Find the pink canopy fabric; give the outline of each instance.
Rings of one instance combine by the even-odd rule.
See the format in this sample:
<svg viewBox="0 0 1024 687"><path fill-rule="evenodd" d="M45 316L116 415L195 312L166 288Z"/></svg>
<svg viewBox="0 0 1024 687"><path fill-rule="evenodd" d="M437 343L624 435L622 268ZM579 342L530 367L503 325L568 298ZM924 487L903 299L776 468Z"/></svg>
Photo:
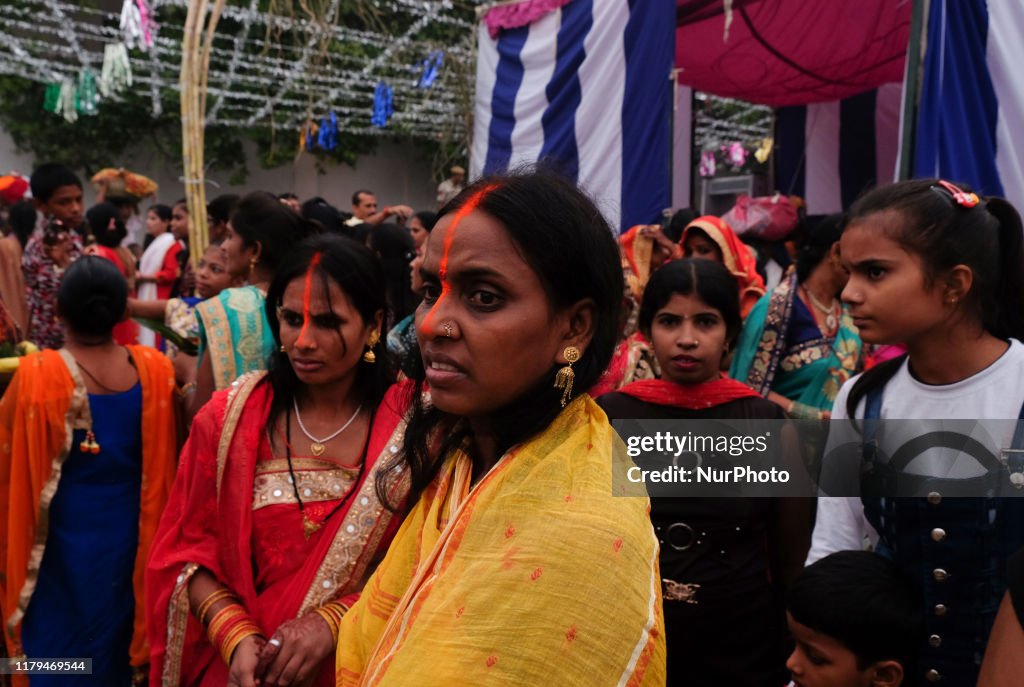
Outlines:
<svg viewBox="0 0 1024 687"><path fill-rule="evenodd" d="M732 22L725 41L726 12L724 0L677 0L676 67L680 69L678 83L703 91L776 107L836 100L855 95L887 83L902 81L911 19L912 0L732 0Z"/></svg>
<svg viewBox="0 0 1024 687"><path fill-rule="evenodd" d="M523 0L519 2L500 5L488 10L484 17L491 38L496 39L502 29L517 28L532 23L546 14L568 4L569 0Z"/></svg>

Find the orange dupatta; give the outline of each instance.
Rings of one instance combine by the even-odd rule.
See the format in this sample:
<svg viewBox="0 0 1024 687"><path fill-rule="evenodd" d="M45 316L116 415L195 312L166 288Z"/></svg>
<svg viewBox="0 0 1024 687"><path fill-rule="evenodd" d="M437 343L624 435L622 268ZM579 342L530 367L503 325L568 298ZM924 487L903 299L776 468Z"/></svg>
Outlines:
<svg viewBox="0 0 1024 687"><path fill-rule="evenodd" d="M745 318L754 305L766 292L764 281L756 270L756 260L750 248L740 240L730 227L720 217L710 216L702 216L691 222L684 230L680 242L684 247L688 237L696 230L703 233L718 246L722 253L724 265L737 280L740 298L741 316Z"/></svg>
<svg viewBox="0 0 1024 687"><path fill-rule="evenodd" d="M17 657L23 653L20 641L20 624L33 594L48 535L47 523L50 504L58 489L63 462L70 453L74 430L91 425L87 391L68 352L47 350L24 358L0 405L0 608L4 621L4 635L9 656ZM143 467L138 547L133 572L135 607L130 655L132 666L142 666L150 659L146 636L144 571L154 533L174 479L177 451L173 404L174 376L170 361L153 349L141 346L128 346L142 386L142 463ZM14 685L27 685L26 678L15 678Z"/></svg>

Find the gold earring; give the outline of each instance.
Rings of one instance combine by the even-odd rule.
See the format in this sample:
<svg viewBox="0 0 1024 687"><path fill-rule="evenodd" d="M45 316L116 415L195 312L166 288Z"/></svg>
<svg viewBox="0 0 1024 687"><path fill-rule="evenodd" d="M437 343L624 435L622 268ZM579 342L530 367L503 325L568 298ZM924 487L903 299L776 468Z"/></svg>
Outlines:
<svg viewBox="0 0 1024 687"><path fill-rule="evenodd" d="M368 348L362 357L365 362L372 364L376 362L376 356L372 348L377 345L380 339L379 333L375 330L371 335L367 344Z"/></svg>
<svg viewBox="0 0 1024 687"><path fill-rule="evenodd" d="M563 355L568 364L557 371L554 387L563 390L561 401L561 407L565 407L570 399L572 394L573 381L575 376L571 365L580 359L580 351L575 346L568 346L563 351Z"/></svg>
<svg viewBox="0 0 1024 687"><path fill-rule="evenodd" d="M252 256L249 262L249 276L254 271L258 263L258 259L256 256Z"/></svg>
<svg viewBox="0 0 1024 687"><path fill-rule="evenodd" d="M285 353L287 349L286 348L284 344L283 343L280 347L280 352Z"/></svg>

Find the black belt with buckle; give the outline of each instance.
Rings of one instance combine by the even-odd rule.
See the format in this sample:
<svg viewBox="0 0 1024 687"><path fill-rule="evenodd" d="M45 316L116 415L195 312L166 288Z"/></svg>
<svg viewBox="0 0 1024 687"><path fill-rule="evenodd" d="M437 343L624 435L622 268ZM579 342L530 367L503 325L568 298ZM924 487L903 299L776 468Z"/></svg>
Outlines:
<svg viewBox="0 0 1024 687"><path fill-rule="evenodd" d="M688 552L698 548L717 547L717 549L731 549L738 543L751 537L763 537L763 526L755 523L730 521L710 523L705 522L699 523L678 521L672 522L660 521L656 519L654 523L655 532L664 552Z"/></svg>

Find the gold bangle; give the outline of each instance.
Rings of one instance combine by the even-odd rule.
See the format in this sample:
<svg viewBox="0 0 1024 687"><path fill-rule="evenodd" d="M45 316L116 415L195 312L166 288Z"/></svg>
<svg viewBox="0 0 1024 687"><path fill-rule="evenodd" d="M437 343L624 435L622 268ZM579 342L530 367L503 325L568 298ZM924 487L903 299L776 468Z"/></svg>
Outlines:
<svg viewBox="0 0 1024 687"><path fill-rule="evenodd" d="M255 624L250 621L232 630L232 632L221 647L221 655L226 665L230 666L233 655L239 644L246 638L252 636L257 636L262 637L261 631Z"/></svg>
<svg viewBox="0 0 1024 687"><path fill-rule="evenodd" d="M213 592L202 601L195 612L196 617L202 625L207 625L207 620L206 616L214 604L224 599L230 598L238 601L237 596L228 589L222 588Z"/></svg>
<svg viewBox="0 0 1024 687"><path fill-rule="evenodd" d="M349 608L339 602L331 602L321 607L314 609L314 612L321 616L328 625L331 630L334 641L337 642L343 617Z"/></svg>
<svg viewBox="0 0 1024 687"><path fill-rule="evenodd" d="M220 610L210 622L207 632L211 645L216 648L227 665L230 665L232 654L242 640L249 636L258 635L262 637L262 631L253 618L249 616L244 607L237 603L232 603Z"/></svg>

